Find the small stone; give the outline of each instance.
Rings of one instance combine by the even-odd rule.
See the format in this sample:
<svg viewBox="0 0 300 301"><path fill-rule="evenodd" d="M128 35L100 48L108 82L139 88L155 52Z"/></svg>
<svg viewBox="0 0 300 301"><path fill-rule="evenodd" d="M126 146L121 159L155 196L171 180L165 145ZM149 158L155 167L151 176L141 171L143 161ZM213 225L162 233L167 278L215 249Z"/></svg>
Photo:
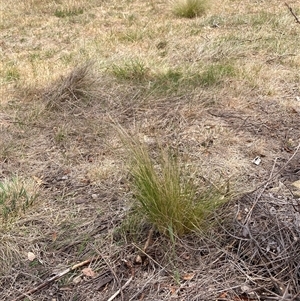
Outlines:
<svg viewBox="0 0 300 301"><path fill-rule="evenodd" d="M94 198L94 200L98 198L98 195L97 194L92 194L91 196L93 200Z"/></svg>

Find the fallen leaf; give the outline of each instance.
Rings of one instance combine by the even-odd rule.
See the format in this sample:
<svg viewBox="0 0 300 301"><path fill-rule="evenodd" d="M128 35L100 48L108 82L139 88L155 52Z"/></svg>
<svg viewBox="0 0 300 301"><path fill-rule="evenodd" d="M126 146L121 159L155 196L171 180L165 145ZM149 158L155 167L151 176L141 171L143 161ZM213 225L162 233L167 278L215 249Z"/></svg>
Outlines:
<svg viewBox="0 0 300 301"><path fill-rule="evenodd" d="M176 294L177 288L172 286L169 286L169 289L172 296L174 296Z"/></svg>
<svg viewBox="0 0 300 301"><path fill-rule="evenodd" d="M94 271L90 268L84 268L82 271L83 274L88 277L95 277L96 275Z"/></svg>
<svg viewBox="0 0 300 301"><path fill-rule="evenodd" d="M195 273L188 273L183 275L182 274L182 279L187 281L193 279L195 275Z"/></svg>
<svg viewBox="0 0 300 301"><path fill-rule="evenodd" d="M217 301L221 299L224 300L222 299L227 299L227 292L222 292L218 297Z"/></svg>
<svg viewBox="0 0 300 301"><path fill-rule="evenodd" d="M27 256L29 261L33 261L36 257L36 255L32 252L28 252Z"/></svg>

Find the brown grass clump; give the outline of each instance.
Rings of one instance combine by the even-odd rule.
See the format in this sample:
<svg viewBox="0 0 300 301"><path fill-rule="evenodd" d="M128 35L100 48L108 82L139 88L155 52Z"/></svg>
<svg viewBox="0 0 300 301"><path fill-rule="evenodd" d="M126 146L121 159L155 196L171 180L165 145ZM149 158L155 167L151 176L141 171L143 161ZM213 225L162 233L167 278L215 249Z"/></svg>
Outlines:
<svg viewBox="0 0 300 301"><path fill-rule="evenodd" d="M47 105L50 109L54 109L59 110L65 107L69 109L87 104L90 100L101 97L98 92L100 83L99 80L93 71L93 64L90 62L83 65L79 66L75 68L66 76L62 77L53 83L45 92L43 96L47 100Z"/></svg>

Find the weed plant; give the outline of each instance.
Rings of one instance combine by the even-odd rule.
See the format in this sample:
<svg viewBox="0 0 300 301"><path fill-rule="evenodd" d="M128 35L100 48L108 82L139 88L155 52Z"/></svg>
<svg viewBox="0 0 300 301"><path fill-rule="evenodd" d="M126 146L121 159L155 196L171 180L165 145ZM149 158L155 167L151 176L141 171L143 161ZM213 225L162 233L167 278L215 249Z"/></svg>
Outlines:
<svg viewBox="0 0 300 301"><path fill-rule="evenodd" d="M130 172L132 179L132 190L136 201L141 210L147 218L156 228L160 233L165 234L172 239L175 237L208 226L207 218L216 208L227 200L226 194L213 185L207 185L207 183L200 188L196 185L194 180L181 165L178 156L172 151L160 149L157 160L152 159L146 147L138 141L132 138L121 129L122 139L126 147L129 149L131 157L131 167Z"/></svg>

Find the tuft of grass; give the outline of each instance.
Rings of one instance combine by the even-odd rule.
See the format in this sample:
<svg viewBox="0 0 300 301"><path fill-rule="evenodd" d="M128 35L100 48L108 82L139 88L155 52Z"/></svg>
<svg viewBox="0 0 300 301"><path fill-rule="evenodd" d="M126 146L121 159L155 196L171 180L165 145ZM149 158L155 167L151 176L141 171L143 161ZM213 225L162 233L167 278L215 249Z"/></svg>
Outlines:
<svg viewBox="0 0 300 301"><path fill-rule="evenodd" d="M208 1L206 0L176 0L173 4L173 13L178 16L188 18L194 18L200 16L204 14L208 8Z"/></svg>
<svg viewBox="0 0 300 301"><path fill-rule="evenodd" d="M75 68L68 75L57 80L51 85L46 90L43 95L47 102L47 107L51 109L60 109L64 106L71 108L76 107L80 105L80 103L87 102L92 99L100 97L98 90L100 84L96 75L94 74L93 65L90 61L87 63L82 65Z"/></svg>
<svg viewBox="0 0 300 301"><path fill-rule="evenodd" d="M20 79L20 73L17 67L12 65L13 66L11 66L7 69L5 74L4 79L8 82L16 81Z"/></svg>
<svg viewBox="0 0 300 301"><path fill-rule="evenodd" d="M126 62L122 65L118 65L116 64L112 65L111 71L112 73L117 79L122 80L138 82L142 82L149 78L149 68L140 60L132 60L128 62Z"/></svg>
<svg viewBox="0 0 300 301"><path fill-rule="evenodd" d="M55 142L59 144L63 144L67 138L68 134L67 130L65 126L60 126L62 127L58 127L56 130L54 137Z"/></svg>
<svg viewBox="0 0 300 301"><path fill-rule="evenodd" d="M4 221L11 217L15 217L22 213L24 213L28 207L32 205L36 199L38 195L38 185L34 181L30 180L21 180L18 176L10 179L6 179L0 182L0 216Z"/></svg>
<svg viewBox="0 0 300 301"><path fill-rule="evenodd" d="M132 161L130 172L132 179L132 189L135 199L143 214L156 228L162 234L167 235L170 239L201 228L206 227L208 223L207 219L217 207L224 203L228 199L225 192L213 185L205 183L198 188L193 178L187 173L185 168L180 164L179 159L172 151L161 150L156 160L151 158L149 152L144 145L129 136L124 130L120 130L121 137L125 146L129 149Z"/></svg>

